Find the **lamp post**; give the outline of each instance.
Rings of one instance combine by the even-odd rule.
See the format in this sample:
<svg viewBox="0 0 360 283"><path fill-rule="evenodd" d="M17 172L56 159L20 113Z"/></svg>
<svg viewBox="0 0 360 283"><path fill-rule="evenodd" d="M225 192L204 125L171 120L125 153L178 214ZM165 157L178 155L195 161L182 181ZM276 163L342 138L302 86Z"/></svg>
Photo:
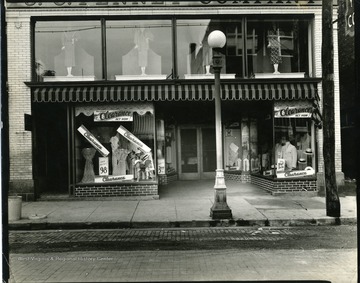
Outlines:
<svg viewBox="0 0 360 283"><path fill-rule="evenodd" d="M221 109L220 86L220 73L222 66L222 59L221 55L219 51L224 46L226 42L226 38L223 32L216 30L209 34L208 38L208 42L209 46L213 49L213 68L215 80L215 120L216 142L216 150L217 162L214 191L214 203L210 211L210 216L214 219L227 219L232 218L232 214L231 210L228 206L226 200L226 187L225 182L223 165L222 140L222 132Z"/></svg>

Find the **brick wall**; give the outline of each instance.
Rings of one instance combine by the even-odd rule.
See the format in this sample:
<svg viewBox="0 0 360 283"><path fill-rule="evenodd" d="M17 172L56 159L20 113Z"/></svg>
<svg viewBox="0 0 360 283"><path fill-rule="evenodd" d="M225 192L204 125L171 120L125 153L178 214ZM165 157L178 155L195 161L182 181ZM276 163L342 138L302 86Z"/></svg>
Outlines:
<svg viewBox="0 0 360 283"><path fill-rule="evenodd" d="M252 175L251 178L251 183L261 188L274 194L290 193L297 192L304 192L317 193L318 189L317 188L317 183L316 179L299 179L277 180L273 180L268 178L264 178L260 176Z"/></svg>
<svg viewBox="0 0 360 283"><path fill-rule="evenodd" d="M30 20L30 16L24 17L7 15L7 36L8 68L9 112L9 137L10 175L10 193L16 192L24 194L33 193L32 160L32 133L24 130L24 114L31 114L31 102L30 89L23 83L31 80Z"/></svg>
<svg viewBox="0 0 360 283"><path fill-rule="evenodd" d="M159 185L166 185L177 180L178 180L178 178L177 174L173 174L171 175L158 175L159 183Z"/></svg>
<svg viewBox="0 0 360 283"><path fill-rule="evenodd" d="M134 196L154 196L158 197L158 184L145 184L143 185L125 185L103 186L79 186L75 187L75 191L74 193L75 197L108 197L129 196L127 197Z"/></svg>
<svg viewBox="0 0 360 283"><path fill-rule="evenodd" d="M251 175L248 173L238 173L224 172L225 181L226 180L233 180L244 183L250 183L251 181Z"/></svg>

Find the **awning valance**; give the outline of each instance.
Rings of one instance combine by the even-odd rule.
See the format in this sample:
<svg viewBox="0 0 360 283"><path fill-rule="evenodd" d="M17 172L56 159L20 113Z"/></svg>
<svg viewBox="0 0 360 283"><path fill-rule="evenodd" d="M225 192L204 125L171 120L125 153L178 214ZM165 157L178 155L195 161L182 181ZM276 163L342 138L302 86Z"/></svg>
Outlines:
<svg viewBox="0 0 360 283"><path fill-rule="evenodd" d="M214 99L214 87L212 83L206 84L183 84L136 85L126 86L122 85L112 86L74 86L70 87L56 86L47 86L33 87L32 92L32 101L44 103L48 102L52 103L61 102L74 102L78 103L95 102L120 102L159 101L202 101ZM317 83L301 82L296 83L222 83L221 88L221 98L224 100L284 100L318 99L317 92Z"/></svg>
<svg viewBox="0 0 360 283"><path fill-rule="evenodd" d="M93 115L95 111L107 111L118 110L138 113L140 115L144 115L149 112L149 113L154 114L154 108L153 104L149 103L138 103L134 104L126 103L122 103L118 105L111 104L113 105L88 105L76 106L75 109L75 116L77 116L81 113L82 113L87 116Z"/></svg>

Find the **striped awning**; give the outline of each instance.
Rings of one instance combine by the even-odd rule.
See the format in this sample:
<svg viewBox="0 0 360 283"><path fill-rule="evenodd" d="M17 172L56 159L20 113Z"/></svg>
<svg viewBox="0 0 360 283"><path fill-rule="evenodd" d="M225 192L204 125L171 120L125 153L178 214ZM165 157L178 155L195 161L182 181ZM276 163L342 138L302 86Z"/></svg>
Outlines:
<svg viewBox="0 0 360 283"><path fill-rule="evenodd" d="M139 85L93 86L38 86L32 88L32 101L43 103L55 103L62 102L69 103L74 102L78 103L95 102L112 102L135 101L202 101L214 99L214 88L213 84L206 84L177 84ZM285 99L290 100L313 99L318 100L317 89L317 83L301 82L297 83L223 83L221 86L221 98L224 100L281 100Z"/></svg>

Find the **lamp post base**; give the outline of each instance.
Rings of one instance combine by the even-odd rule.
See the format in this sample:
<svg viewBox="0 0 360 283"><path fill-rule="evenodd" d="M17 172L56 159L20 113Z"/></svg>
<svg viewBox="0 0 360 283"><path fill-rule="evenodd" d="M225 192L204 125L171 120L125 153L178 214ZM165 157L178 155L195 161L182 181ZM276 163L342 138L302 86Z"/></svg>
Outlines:
<svg viewBox="0 0 360 283"><path fill-rule="evenodd" d="M217 169L216 172L215 183L214 190L215 188L214 197L214 203L210 210L210 216L214 219L231 219L232 217L232 212L228 205L227 206L226 197L226 188L224 176L224 170L222 169Z"/></svg>

